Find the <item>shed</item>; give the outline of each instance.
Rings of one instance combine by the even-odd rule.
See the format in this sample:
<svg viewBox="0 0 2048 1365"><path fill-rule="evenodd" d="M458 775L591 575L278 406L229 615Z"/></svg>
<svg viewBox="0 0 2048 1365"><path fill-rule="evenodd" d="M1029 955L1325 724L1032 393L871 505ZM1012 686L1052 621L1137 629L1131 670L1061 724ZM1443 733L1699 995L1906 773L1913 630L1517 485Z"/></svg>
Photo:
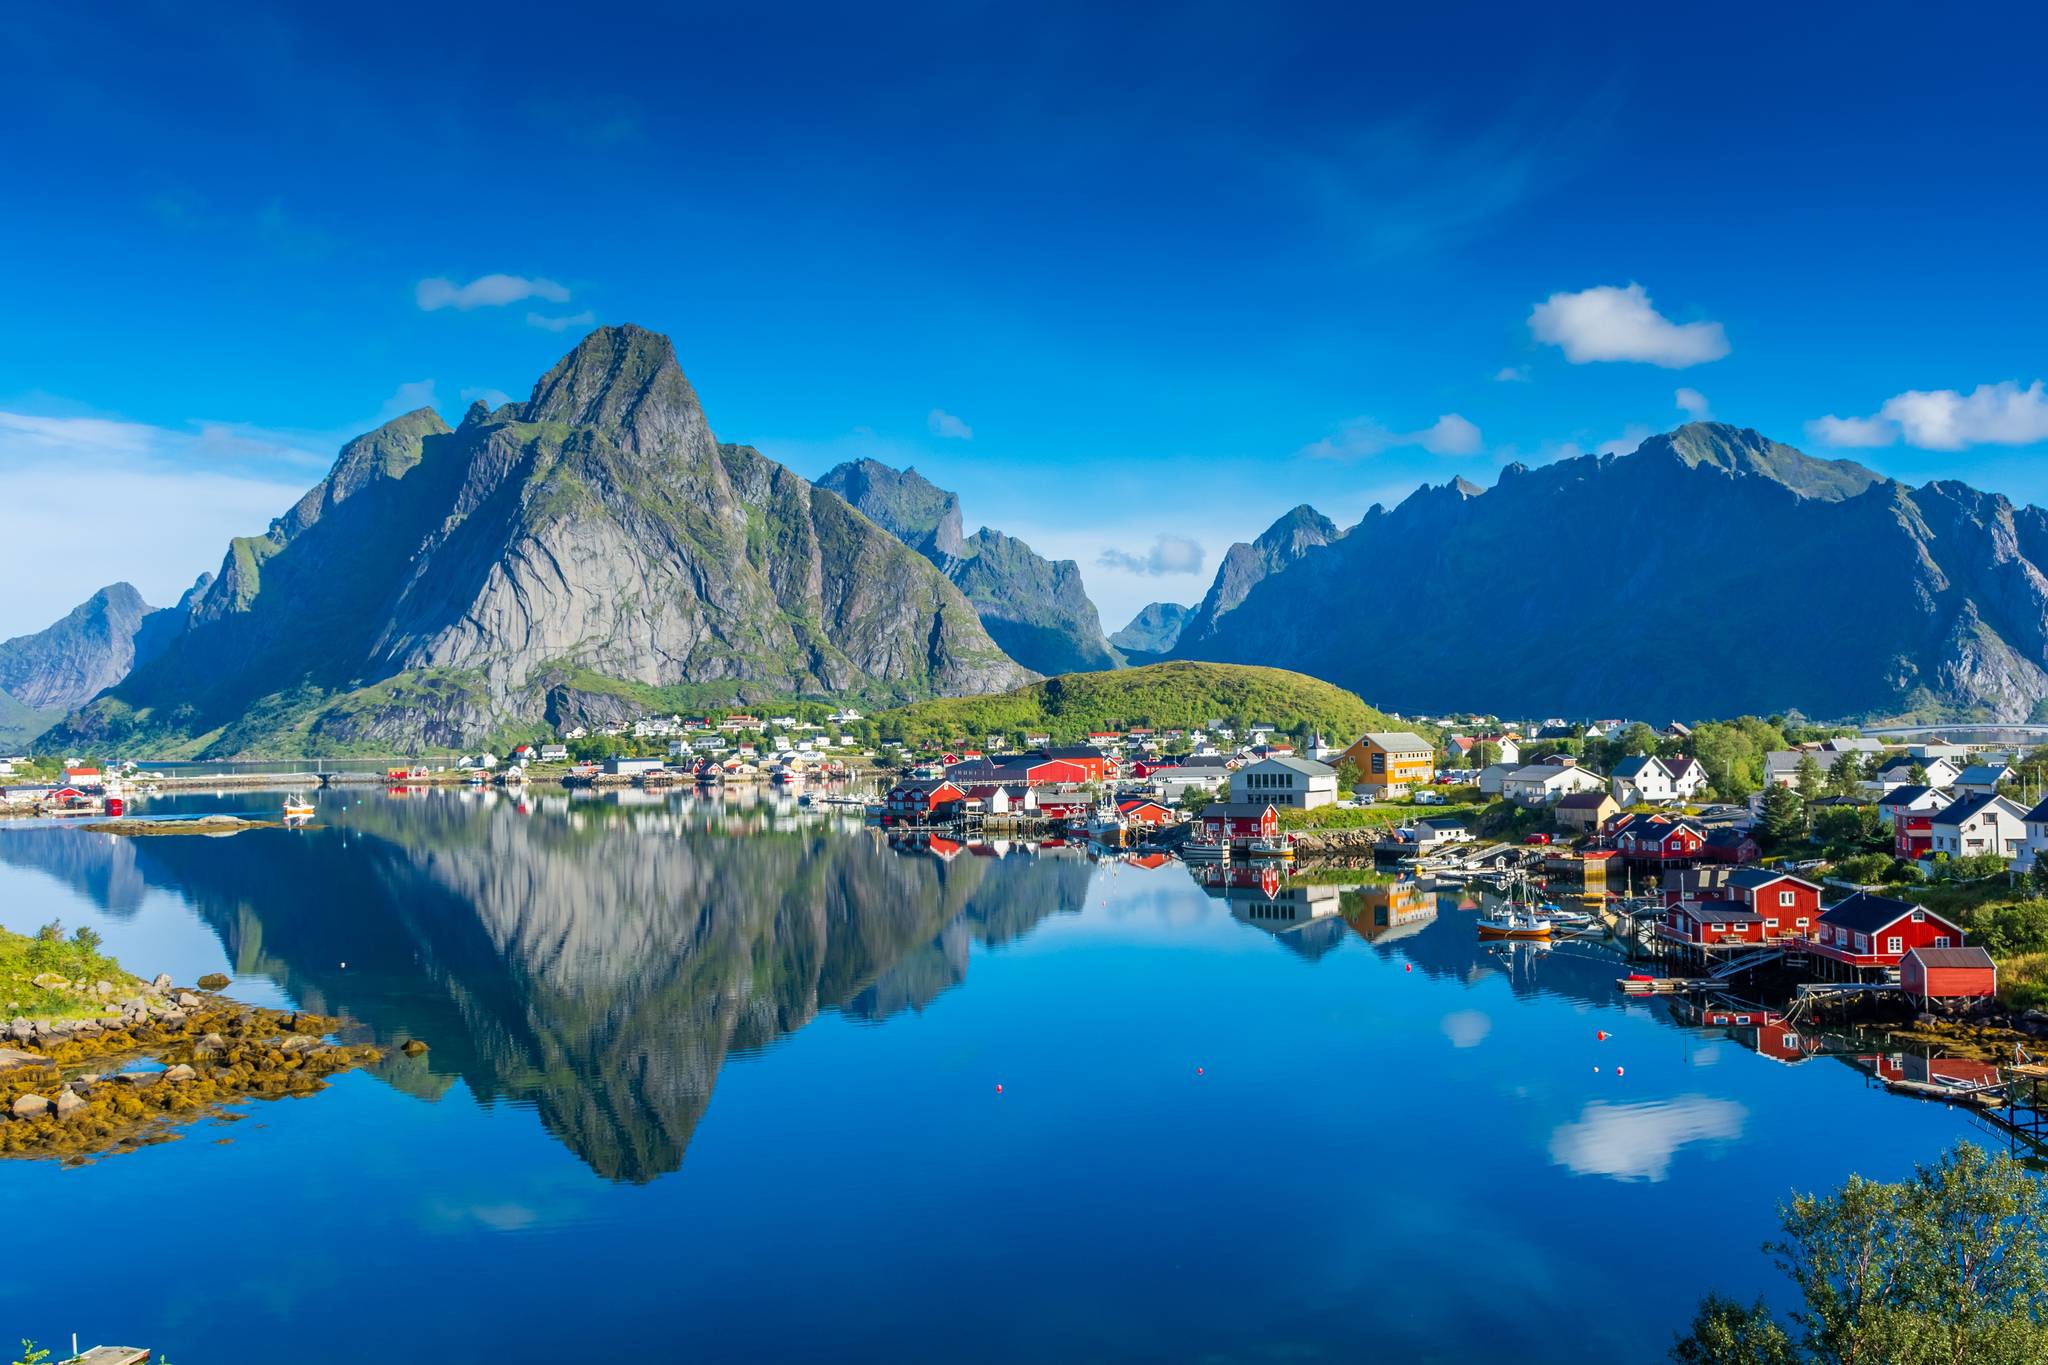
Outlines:
<svg viewBox="0 0 2048 1365"><path fill-rule="evenodd" d="M1960 947L1916 947L1907 952L1900 962L1900 985L1906 995L1920 1000L1985 998L1995 994L1997 985L1996 963L1982 947Z"/></svg>

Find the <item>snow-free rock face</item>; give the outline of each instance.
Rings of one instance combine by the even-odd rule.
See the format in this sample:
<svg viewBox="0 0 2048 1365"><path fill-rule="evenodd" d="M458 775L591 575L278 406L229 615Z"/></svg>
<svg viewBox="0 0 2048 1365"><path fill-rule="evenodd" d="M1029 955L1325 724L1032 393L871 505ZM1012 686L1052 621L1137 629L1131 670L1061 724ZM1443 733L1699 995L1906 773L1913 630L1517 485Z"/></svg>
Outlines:
<svg viewBox="0 0 2048 1365"><path fill-rule="evenodd" d="M1219 631L1223 618L1238 607L1257 584L1290 566L1308 553L1336 541L1342 534L1333 522L1305 503L1287 512L1253 542L1233 544L1225 554L1209 592L1184 623L1176 641L1175 651L1182 657L1205 657L1199 647Z"/></svg>
<svg viewBox="0 0 2048 1365"><path fill-rule="evenodd" d="M1139 656L1162 657L1174 648L1194 609L1181 604L1169 602L1154 602L1143 607L1125 627L1110 636L1110 642L1128 657Z"/></svg>
<svg viewBox="0 0 2048 1365"><path fill-rule="evenodd" d="M50 723L121 680L137 665L156 657L182 629L193 601L208 585L212 575L204 575L174 608L152 608L132 585L122 581L102 588L63 618L41 631L0 642L0 742L10 746L26 743Z"/></svg>
<svg viewBox="0 0 2048 1365"><path fill-rule="evenodd" d="M1910 490L1852 462L1820 460L1746 430L1698 422L1644 442L1633 454L1566 459L1536 470L1510 464L1490 490L1450 485L1420 490L1391 511L1375 507L1355 526L1258 581L1213 631L1184 632L1176 652L1191 658L1274 664L1326 678L1402 710L1462 707L1536 713L1714 716L1793 709L1834 718L1918 710L2023 721L2048 711L2048 514L1947 481Z"/></svg>
<svg viewBox="0 0 2048 1365"><path fill-rule="evenodd" d="M1122 661L1103 633L1097 610L1086 592L1078 565L1072 560L1046 560L1023 541L987 527L963 537L959 499L954 493L938 488L913 468L899 471L870 459L840 464L821 478L817 486L832 490L936 565L965 595L993 640L1020 664L1046 675L1117 668Z"/></svg>
<svg viewBox="0 0 2048 1365"><path fill-rule="evenodd" d="M508 723L541 721L562 689L605 692L621 685L720 684L736 697L858 693L897 698L998 691L1030 676L988 638L965 599L935 568L848 506L748 447L718 445L667 338L631 326L596 331L538 381L528 402L488 412L478 404L453 431L430 409L407 414L348 444L327 478L263 535L234 541L217 578L193 603L191 623L161 656L59 730L63 741L136 746L225 728L211 753L370 743L400 747L467 744Z"/></svg>

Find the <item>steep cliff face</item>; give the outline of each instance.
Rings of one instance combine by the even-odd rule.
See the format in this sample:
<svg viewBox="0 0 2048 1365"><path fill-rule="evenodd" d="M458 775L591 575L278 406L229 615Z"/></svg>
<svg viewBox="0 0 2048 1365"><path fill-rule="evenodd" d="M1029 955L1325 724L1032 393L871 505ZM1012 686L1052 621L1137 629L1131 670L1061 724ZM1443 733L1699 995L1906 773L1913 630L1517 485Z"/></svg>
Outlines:
<svg viewBox="0 0 2048 1365"><path fill-rule="evenodd" d="M133 586L123 581L103 588L44 631L0 641L0 745L23 745L69 711L122 680L135 666L156 657L183 626L192 603L211 578L205 575L173 608L151 608Z"/></svg>
<svg viewBox="0 0 2048 1365"><path fill-rule="evenodd" d="M1647 441L1633 455L1577 458L1532 470L1511 464L1493 488L1426 487L1391 511L1376 507L1349 531L1256 583L1215 632L1178 648L1199 658L1275 664L1328 678L1400 709L1471 707L1510 710L1698 716L1785 710L1837 717L1925 708L2025 720L2048 702L2048 582L2033 555L2048 545L2042 513L1951 483L1910 490L1849 462L1817 460L1752 432L1701 422Z"/></svg>
<svg viewBox="0 0 2048 1365"><path fill-rule="evenodd" d="M864 693L885 697L955 695L999 689L1029 677L994 644L956 588L923 559L827 493L747 447L719 446L666 338L630 326L596 331L539 380L526 403L472 408L455 431L426 409L403 416L345 446L330 475L263 535L234 541L217 578L193 603L190 625L154 660L62 728L63 741L135 746L216 732L211 753L360 743L407 747L469 743L499 726L543 720L564 689L721 684L737 696Z"/></svg>
<svg viewBox="0 0 2048 1365"><path fill-rule="evenodd" d="M899 471L869 459L839 465L819 479L819 487L831 489L941 569L964 593L995 642L1024 666L1047 675L1114 668L1122 662L1104 635L1097 610L1085 590L1078 565L1072 560L1047 561L1022 541L986 527L964 538L958 496L933 485L913 468Z"/></svg>
<svg viewBox="0 0 2048 1365"><path fill-rule="evenodd" d="M1209 657L1199 651L1220 630L1223 619L1240 605L1255 586L1312 552L1337 540L1342 534L1333 522L1305 503L1286 513L1251 543L1236 543L1226 552L1209 592L1184 623L1172 651L1180 657Z"/></svg>

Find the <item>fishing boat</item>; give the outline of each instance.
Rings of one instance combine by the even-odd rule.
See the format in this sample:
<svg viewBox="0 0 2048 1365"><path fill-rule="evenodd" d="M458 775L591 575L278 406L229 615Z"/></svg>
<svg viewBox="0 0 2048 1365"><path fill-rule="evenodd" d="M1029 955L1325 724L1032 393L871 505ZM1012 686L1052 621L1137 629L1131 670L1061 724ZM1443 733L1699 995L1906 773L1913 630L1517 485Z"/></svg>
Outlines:
<svg viewBox="0 0 2048 1365"><path fill-rule="evenodd" d="M1255 859L1292 860L1293 850L1291 843L1285 836L1272 839L1255 838L1245 842L1245 851L1248 856Z"/></svg>
<svg viewBox="0 0 2048 1365"><path fill-rule="evenodd" d="M1530 910L1509 905L1481 917L1478 922L1478 934L1483 939L1546 940L1550 937L1553 927L1551 920Z"/></svg>
<svg viewBox="0 0 2048 1365"><path fill-rule="evenodd" d="M286 824L300 824L311 820L315 813L315 808L311 802L296 793L284 800L282 808L282 818Z"/></svg>
<svg viewBox="0 0 2048 1365"><path fill-rule="evenodd" d="M1180 846L1179 855L1184 863L1227 863L1230 859L1230 848L1228 844L1205 840L1189 840Z"/></svg>

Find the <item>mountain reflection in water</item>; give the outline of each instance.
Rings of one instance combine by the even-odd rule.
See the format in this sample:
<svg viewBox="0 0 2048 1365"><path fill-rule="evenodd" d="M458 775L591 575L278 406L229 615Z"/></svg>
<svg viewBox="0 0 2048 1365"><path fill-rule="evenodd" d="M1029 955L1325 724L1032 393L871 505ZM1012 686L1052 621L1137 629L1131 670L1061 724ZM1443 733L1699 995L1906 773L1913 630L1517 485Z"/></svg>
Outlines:
<svg viewBox="0 0 2048 1365"><path fill-rule="evenodd" d="M420 1059L392 1055L379 1073L397 1088L433 1099L459 1078L480 1101L531 1102L548 1129L605 1178L640 1183L678 1168L727 1055L769 1044L828 1009L871 1020L924 1005L965 978L970 943L997 944L1023 935L1047 915L1081 909L1092 868L1078 851L991 847L950 859L892 851L876 833L790 823L730 832L728 811L545 800L526 813L515 802L358 800L329 827L214 838L100 839L69 830L21 830L0 839L0 858L56 875L114 914L132 913L149 887L175 889L215 931L239 973L268 976L307 1008L359 1021L377 1042L426 1039L432 1050Z"/></svg>

